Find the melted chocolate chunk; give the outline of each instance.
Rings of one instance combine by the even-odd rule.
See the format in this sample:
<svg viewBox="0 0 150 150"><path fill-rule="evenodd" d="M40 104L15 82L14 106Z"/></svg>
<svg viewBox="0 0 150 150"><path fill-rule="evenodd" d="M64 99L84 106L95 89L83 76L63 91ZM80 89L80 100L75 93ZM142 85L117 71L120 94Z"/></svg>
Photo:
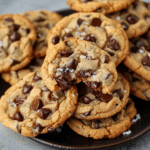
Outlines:
<svg viewBox="0 0 150 150"><path fill-rule="evenodd" d="M29 34L31 30L28 28L26 29L25 29L27 34Z"/></svg>
<svg viewBox="0 0 150 150"><path fill-rule="evenodd" d="M86 78L90 77L94 74L93 70L89 69L90 70L84 70L78 71L77 76L79 77Z"/></svg>
<svg viewBox="0 0 150 150"><path fill-rule="evenodd" d="M146 15L144 16L145 20L146 20L150 19L150 15Z"/></svg>
<svg viewBox="0 0 150 150"><path fill-rule="evenodd" d="M70 33L66 33L62 38L63 42L65 40L69 37L73 37L74 36Z"/></svg>
<svg viewBox="0 0 150 150"><path fill-rule="evenodd" d="M119 97L120 101L122 99L124 95L123 94L121 90L122 89L117 89L119 90L116 90L112 93L116 93Z"/></svg>
<svg viewBox="0 0 150 150"><path fill-rule="evenodd" d="M70 73L71 70L68 68L60 68L62 69L57 71L60 72L61 72L62 77L68 80L69 81L73 80L72 79Z"/></svg>
<svg viewBox="0 0 150 150"><path fill-rule="evenodd" d="M83 114L84 116L88 116L92 113L91 112L91 111L84 113Z"/></svg>
<svg viewBox="0 0 150 150"><path fill-rule="evenodd" d="M35 75L33 79L34 82L36 82L40 80L42 80L42 78L36 75Z"/></svg>
<svg viewBox="0 0 150 150"><path fill-rule="evenodd" d="M121 24L123 28L125 31L128 30L129 27L126 23L122 22Z"/></svg>
<svg viewBox="0 0 150 150"><path fill-rule="evenodd" d="M73 54L73 52L65 51L63 53L63 51L59 53L62 57L68 57Z"/></svg>
<svg viewBox="0 0 150 150"><path fill-rule="evenodd" d="M105 55L104 63L109 63L109 56L107 55Z"/></svg>
<svg viewBox="0 0 150 150"><path fill-rule="evenodd" d="M112 98L112 96L108 94L103 94L103 92L99 100L103 102L108 103Z"/></svg>
<svg viewBox="0 0 150 150"><path fill-rule="evenodd" d="M111 56L114 56L115 54L109 51L105 51Z"/></svg>
<svg viewBox="0 0 150 150"><path fill-rule="evenodd" d="M91 2L93 0L84 0L81 2L86 3Z"/></svg>
<svg viewBox="0 0 150 150"><path fill-rule="evenodd" d="M69 81L65 78L62 76L60 76L56 78L55 79L58 84L58 86L60 86L62 90L66 91L70 88L71 84L71 81Z"/></svg>
<svg viewBox="0 0 150 150"><path fill-rule="evenodd" d="M92 100L86 96L83 96L82 101L84 104L89 104Z"/></svg>
<svg viewBox="0 0 150 150"><path fill-rule="evenodd" d="M95 129L99 129L101 127L99 125L100 121L96 121L95 123L94 121L94 127Z"/></svg>
<svg viewBox="0 0 150 150"><path fill-rule="evenodd" d="M12 59L12 63L11 66L13 66L19 64L20 62L16 60Z"/></svg>
<svg viewBox="0 0 150 150"><path fill-rule="evenodd" d="M77 83L78 95L80 96L84 95L86 92L86 85L82 82L78 84Z"/></svg>
<svg viewBox="0 0 150 150"><path fill-rule="evenodd" d="M84 40L94 42L96 43L96 38L91 34L89 34L85 36Z"/></svg>
<svg viewBox="0 0 150 150"><path fill-rule="evenodd" d="M52 39L52 42L55 46L58 42L59 43L60 38L58 36L54 36Z"/></svg>
<svg viewBox="0 0 150 150"><path fill-rule="evenodd" d="M39 133L43 131L44 127L43 127L39 124L35 124L34 129L38 131Z"/></svg>
<svg viewBox="0 0 150 150"><path fill-rule="evenodd" d="M150 57L147 55L143 58L142 63L145 67L146 66L150 67Z"/></svg>
<svg viewBox="0 0 150 150"><path fill-rule="evenodd" d="M10 36L10 40L13 42L20 40L21 37L19 33L15 32Z"/></svg>
<svg viewBox="0 0 150 150"><path fill-rule="evenodd" d="M52 101L56 101L59 100L55 97L54 96L52 92L49 96L50 100Z"/></svg>
<svg viewBox="0 0 150 150"><path fill-rule="evenodd" d="M90 81L86 81L86 85L89 87L93 89L98 89L96 88L101 87L102 84L100 82L92 81L94 82Z"/></svg>
<svg viewBox="0 0 150 150"><path fill-rule="evenodd" d="M66 66L67 68L75 70L77 68L78 62L74 59L70 61L69 61Z"/></svg>
<svg viewBox="0 0 150 150"><path fill-rule="evenodd" d="M23 117L20 112L16 112L13 117L12 119L14 120L23 121Z"/></svg>
<svg viewBox="0 0 150 150"><path fill-rule="evenodd" d="M36 99L33 104L31 108L32 108L32 110L36 111L42 108L43 107L43 103L41 99Z"/></svg>
<svg viewBox="0 0 150 150"><path fill-rule="evenodd" d="M12 106L16 107L17 106L21 105L25 102L26 98L19 98L19 96L17 96L14 100L12 104Z"/></svg>
<svg viewBox="0 0 150 150"><path fill-rule="evenodd" d="M5 18L4 20L8 22L13 22L15 21L11 18Z"/></svg>
<svg viewBox="0 0 150 150"><path fill-rule="evenodd" d="M33 87L34 86L25 84L23 87L22 93L25 94L26 94L30 93L33 88Z"/></svg>
<svg viewBox="0 0 150 150"><path fill-rule="evenodd" d="M80 26L83 22L83 20L82 19L78 19L77 24Z"/></svg>
<svg viewBox="0 0 150 150"><path fill-rule="evenodd" d="M93 89L92 94L95 95L96 98L100 98L102 95L102 91L94 91Z"/></svg>
<svg viewBox="0 0 150 150"><path fill-rule="evenodd" d="M137 16L130 14L126 17L126 21L127 19L128 23L133 24L137 23L139 20Z"/></svg>
<svg viewBox="0 0 150 150"><path fill-rule="evenodd" d="M53 112L49 109L45 108L41 108L39 112L40 114L40 118L45 120L49 115L49 114Z"/></svg>
<svg viewBox="0 0 150 150"><path fill-rule="evenodd" d="M109 41L109 43L108 47L112 50L116 51L120 49L120 47L114 38L111 37Z"/></svg>
<svg viewBox="0 0 150 150"><path fill-rule="evenodd" d="M38 22L42 22L46 20L45 19L41 17L38 18L34 21Z"/></svg>
<svg viewBox="0 0 150 150"><path fill-rule="evenodd" d="M12 27L14 31L18 31L18 30L20 27L20 25L14 24L13 23Z"/></svg>
<svg viewBox="0 0 150 150"><path fill-rule="evenodd" d="M98 18L93 18L91 24L91 25L95 27L99 27L101 25L102 21Z"/></svg>

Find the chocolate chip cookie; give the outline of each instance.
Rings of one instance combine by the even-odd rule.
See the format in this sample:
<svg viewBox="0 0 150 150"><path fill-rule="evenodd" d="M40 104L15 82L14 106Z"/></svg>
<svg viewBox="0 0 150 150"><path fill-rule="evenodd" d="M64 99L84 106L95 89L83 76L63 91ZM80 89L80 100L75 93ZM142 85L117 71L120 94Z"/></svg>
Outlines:
<svg viewBox="0 0 150 150"><path fill-rule="evenodd" d="M122 65L122 66L119 67L119 71L123 73L122 74L128 79L130 85L131 93L132 94L141 99L148 101L150 101L150 81L147 80L143 78L139 75L135 73L129 69Z"/></svg>
<svg viewBox="0 0 150 150"><path fill-rule="evenodd" d="M24 136L30 137L34 137L38 135L38 134L42 134L53 131L56 128L63 124L65 121L67 119L72 115L76 108L76 107L78 96L76 87L72 87L67 91L57 90L59 91L53 92L49 91L49 90L44 84L41 77L40 72L33 72L35 73L31 73L26 76L16 84L14 85L6 91L4 96L2 96L0 103L0 120L3 125L7 127L12 129L14 131L19 133Z"/></svg>
<svg viewBox="0 0 150 150"><path fill-rule="evenodd" d="M11 71L6 73L2 73L1 75L3 79L7 82L12 85L15 84L19 82L19 80L23 79L23 77L24 77L29 73L33 72L40 71L42 65L44 60L44 58L40 57L42 58L36 58L32 59L32 61L27 66L22 69L14 71Z"/></svg>
<svg viewBox="0 0 150 150"><path fill-rule="evenodd" d="M58 44L50 51L49 52L46 57L42 66L42 76L43 80L46 85L51 91L55 91L59 89L65 90L69 89L72 85L80 82L84 82L87 86L92 88L95 90L101 90L105 93L110 93L114 86L116 81L117 81L117 73L115 65L110 55L106 52L97 47L95 43L89 42L74 38L70 38L65 41Z"/></svg>
<svg viewBox="0 0 150 150"><path fill-rule="evenodd" d="M56 23L62 19L62 16L57 13L51 12L47 10L39 10L37 11L30 11L22 13L22 15L28 18L35 27L36 29L37 35L37 39L34 44L33 47L33 53L34 57L38 58L41 57L45 56L46 54L47 45L47 41L46 38L48 33L50 29L54 27Z"/></svg>
<svg viewBox="0 0 150 150"><path fill-rule="evenodd" d="M106 118L111 116L121 111L128 101L128 97L130 92L130 87L128 82L121 74L118 75L118 79L113 89L110 94L105 94L101 91L95 91L84 84L82 83L78 84L78 96L79 94L77 108L74 114L75 117L81 119L90 120L102 118Z"/></svg>
<svg viewBox="0 0 150 150"><path fill-rule="evenodd" d="M125 8L135 1L136 0L68 0L67 3L71 8L77 11L82 12L93 12L98 11L104 14L118 11Z"/></svg>
<svg viewBox="0 0 150 150"><path fill-rule="evenodd" d="M127 56L129 48L128 45L128 39L126 34L122 27L117 21L110 19L103 15L99 13L76 13L74 14L64 18L49 32L48 37L48 44L49 50L53 49L53 46L58 44L60 42L65 40L69 37L73 37L91 42L95 42L97 46L102 49L109 53L112 57L116 65L116 66Z"/></svg>
<svg viewBox="0 0 150 150"><path fill-rule="evenodd" d="M139 0L136 0L133 4L128 7L127 8L115 13L109 14L107 14L107 16L118 21L122 26L126 32L129 39L130 38L137 37L143 34L147 31L150 26L150 4Z"/></svg>
<svg viewBox="0 0 150 150"><path fill-rule="evenodd" d="M30 62L33 56L32 55L33 50L32 49L32 44L36 39L36 32L34 26L30 23L31 22L21 15L15 14L5 14L0 16L0 60L0 73L4 72L17 70L24 67L25 66Z"/></svg>
<svg viewBox="0 0 150 150"><path fill-rule="evenodd" d="M94 139L113 138L117 137L130 128L133 123L131 120L134 118L137 113L137 111L134 105L134 103L130 98L128 104L124 107L122 111L115 115L108 118L93 120L82 120L72 117L67 120L67 123L70 128L77 133L83 136L88 138L89 137Z"/></svg>
<svg viewBox="0 0 150 150"><path fill-rule="evenodd" d="M138 38L134 38L130 40L130 49L129 54L124 61L125 66L130 69L134 72L138 74L147 80L149 80L150 82L150 44L148 40L142 37L136 37Z"/></svg>

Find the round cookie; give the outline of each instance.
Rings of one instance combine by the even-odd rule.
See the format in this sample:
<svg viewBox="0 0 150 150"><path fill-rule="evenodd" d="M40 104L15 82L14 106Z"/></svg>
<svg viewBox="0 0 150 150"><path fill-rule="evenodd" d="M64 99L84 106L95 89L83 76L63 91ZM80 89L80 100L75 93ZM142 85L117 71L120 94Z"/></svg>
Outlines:
<svg viewBox="0 0 150 150"><path fill-rule="evenodd" d="M34 27L26 18L21 15L15 14L5 14L0 16L0 60L0 73L4 72L17 70L24 67L25 66L30 62L33 56L32 55L33 50L32 49L32 44L36 39L36 32Z"/></svg>
<svg viewBox="0 0 150 150"><path fill-rule="evenodd" d="M124 61L124 65L128 68L132 70L134 72L138 74L147 80L149 80L150 82L150 45L149 41L142 37L136 37L138 38L134 38L130 40L130 48L129 53L125 60Z"/></svg>
<svg viewBox="0 0 150 150"><path fill-rule="evenodd" d="M75 117L81 119L90 120L102 118L106 118L116 114L116 113L120 112L127 103L128 102L128 98L130 91L130 87L128 82L121 74L118 75L118 79L113 89L110 94L103 94L103 92L101 91L95 91L88 87L84 84L82 83L78 84L78 96L79 94L77 108L74 114Z"/></svg>
<svg viewBox="0 0 150 150"><path fill-rule="evenodd" d="M73 37L84 40L96 43L97 46L102 49L108 52L112 57L117 67L117 65L119 65L122 60L127 56L129 48L128 45L129 44L127 36L121 25L116 21L108 18L105 16L99 13L76 13L62 19L49 33L48 36L48 44L49 50L53 49L53 46L64 40L65 40L69 37Z"/></svg>
<svg viewBox="0 0 150 150"><path fill-rule="evenodd" d="M26 76L16 84L14 85L6 91L4 96L1 97L0 104L0 120L3 125L7 127L12 129L14 131L19 133L24 136L30 137L34 137L38 135L38 134L42 134L53 131L56 128L62 125L65 121L67 119L72 115L76 108L76 107L78 96L76 87L72 86L69 90L65 92L61 90L54 92L49 91L47 87L44 84L41 78L40 73L40 72L32 73L31 73Z"/></svg>
<svg viewBox="0 0 150 150"><path fill-rule="evenodd" d="M98 11L104 14L118 11L125 8L130 5L132 5L130 4L136 0L104 0L106 1L102 0L68 0L67 3L72 9L80 12L93 12Z"/></svg>
<svg viewBox="0 0 150 150"><path fill-rule="evenodd" d="M139 75L135 73L129 69L122 65L123 66L120 66L119 70L128 80L130 85L131 93L132 94L137 97L143 100L150 101L150 81L147 80L143 78Z"/></svg>
<svg viewBox="0 0 150 150"><path fill-rule="evenodd" d="M111 117L103 119L93 120L82 120L72 117L67 120L67 123L70 128L77 133L83 136L88 138L89 137L94 139L113 138L117 137L130 128L133 123L131 120L136 116L137 112L137 111L132 100L128 98L129 100L128 104L126 105L122 111L115 115Z"/></svg>
<svg viewBox="0 0 150 150"><path fill-rule="evenodd" d="M19 82L19 80L23 79L23 77L24 77L29 73L33 72L40 71L42 65L44 60L44 58L34 58L27 66L22 69L14 71L11 71L6 73L2 73L1 75L3 79L11 85L15 84Z"/></svg>
<svg viewBox="0 0 150 150"><path fill-rule="evenodd" d="M72 85L80 82L84 82L87 86L92 88L96 90L101 90L105 93L110 93L114 86L118 76L115 65L110 55L106 52L102 50L93 43L74 38L70 38L65 41L58 44L50 51L49 52L46 57L42 66L42 78L45 84L51 91L55 91L59 89L65 90L69 89Z"/></svg>
<svg viewBox="0 0 150 150"><path fill-rule="evenodd" d="M34 57L38 58L40 57L44 57L46 54L47 45L47 41L46 38L48 33L50 29L54 27L56 23L62 19L62 16L57 13L51 12L47 10L39 10L37 11L30 11L22 13L22 15L28 18L35 27L36 29L37 35L37 39L34 44L33 47L33 53Z"/></svg>
<svg viewBox="0 0 150 150"><path fill-rule="evenodd" d="M143 34L149 29L150 25L150 4L139 0L136 0L133 4L128 7L127 8L115 13L109 14L107 14L107 17L117 20L123 27L127 34L128 38L138 37L139 36Z"/></svg>

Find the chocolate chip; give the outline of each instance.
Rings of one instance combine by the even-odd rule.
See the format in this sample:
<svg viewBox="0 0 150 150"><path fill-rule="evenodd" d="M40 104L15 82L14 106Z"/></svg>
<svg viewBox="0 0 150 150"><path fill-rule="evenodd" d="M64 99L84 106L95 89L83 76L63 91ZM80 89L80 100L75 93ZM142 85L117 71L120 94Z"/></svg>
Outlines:
<svg viewBox="0 0 150 150"><path fill-rule="evenodd" d="M63 42L65 40L69 37L73 37L74 36L70 33L66 33L62 38Z"/></svg>
<svg viewBox="0 0 150 150"><path fill-rule="evenodd" d="M55 78L56 81L61 88L61 89L65 91L69 89L71 85L71 82L67 80L67 79L62 76L58 76L60 77Z"/></svg>
<svg viewBox="0 0 150 150"><path fill-rule="evenodd" d="M105 51L111 56L114 56L115 54L109 51Z"/></svg>
<svg viewBox="0 0 150 150"><path fill-rule="evenodd" d="M69 81L73 80L72 79L71 75L70 74L71 70L68 68L58 68L57 72L60 72L62 76L63 77ZM60 70L59 71L59 69L60 69Z"/></svg>
<svg viewBox="0 0 150 150"><path fill-rule="evenodd" d="M137 47L145 46L145 42L141 40L138 41L137 40L135 44L136 46Z"/></svg>
<svg viewBox="0 0 150 150"><path fill-rule="evenodd" d="M86 85L89 87L93 89L98 89L96 88L101 87L102 84L100 82L92 81L94 82L90 81L86 81Z"/></svg>
<svg viewBox="0 0 150 150"><path fill-rule="evenodd" d="M117 89L119 90L116 90L112 93L116 93L119 97L120 101L122 99L124 95L123 94L121 90L122 89Z"/></svg>
<svg viewBox="0 0 150 150"><path fill-rule="evenodd" d="M54 36L52 39L52 42L55 46L58 42L59 43L60 38L58 36Z"/></svg>
<svg viewBox="0 0 150 150"><path fill-rule="evenodd" d="M148 8L149 4L150 3L144 2L143 2L146 8Z"/></svg>
<svg viewBox="0 0 150 150"><path fill-rule="evenodd" d="M121 24L123 28L125 31L128 30L129 27L126 23L122 22Z"/></svg>
<svg viewBox="0 0 150 150"><path fill-rule="evenodd" d="M109 40L109 44L108 47L112 50L116 51L120 49L120 47L114 38L111 37Z"/></svg>
<svg viewBox="0 0 150 150"><path fill-rule="evenodd" d="M45 19L41 17L38 18L34 21L38 22L42 22L46 20Z"/></svg>
<svg viewBox="0 0 150 150"><path fill-rule="evenodd" d="M137 8L138 4L136 2L132 3L132 4L135 10Z"/></svg>
<svg viewBox="0 0 150 150"><path fill-rule="evenodd" d="M12 119L14 120L23 121L23 117L20 112L16 112L13 117Z"/></svg>
<svg viewBox="0 0 150 150"><path fill-rule="evenodd" d="M80 26L83 22L83 20L82 19L78 19L77 22L78 25Z"/></svg>
<svg viewBox="0 0 150 150"><path fill-rule="evenodd" d="M45 120L49 115L49 114L53 112L49 109L45 108L41 108L39 112L40 114L40 118Z"/></svg>
<svg viewBox="0 0 150 150"><path fill-rule="evenodd" d="M134 24L138 22L139 20L137 16L130 14L126 17L126 19L130 24Z"/></svg>
<svg viewBox="0 0 150 150"><path fill-rule="evenodd" d="M118 121L118 114L114 115L113 114L112 118L114 121Z"/></svg>
<svg viewBox="0 0 150 150"><path fill-rule="evenodd" d="M88 116L92 113L91 112L91 111L84 113L83 114L84 116Z"/></svg>
<svg viewBox="0 0 150 150"><path fill-rule="evenodd" d="M19 98L19 96L17 96L14 100L12 104L12 106L16 107L17 106L21 105L25 102L26 98Z"/></svg>
<svg viewBox="0 0 150 150"><path fill-rule="evenodd" d="M112 96L108 94L103 94L103 92L99 100L103 102L108 103L112 98Z"/></svg>
<svg viewBox="0 0 150 150"><path fill-rule="evenodd" d="M79 77L86 78L90 77L94 74L93 70L89 69L90 70L84 70L78 71L77 76Z"/></svg>
<svg viewBox="0 0 150 150"><path fill-rule="evenodd" d="M89 104L92 100L86 96L83 96L82 101L84 104Z"/></svg>
<svg viewBox="0 0 150 150"><path fill-rule="evenodd" d="M49 96L50 100L52 101L56 101L59 100L55 97L54 96L52 92Z"/></svg>
<svg viewBox="0 0 150 150"><path fill-rule="evenodd" d="M15 21L11 18L5 18L4 20L8 22L13 22Z"/></svg>
<svg viewBox="0 0 150 150"><path fill-rule="evenodd" d="M70 61L69 61L66 66L67 68L75 70L77 68L78 62L74 59Z"/></svg>
<svg viewBox="0 0 150 150"><path fill-rule="evenodd" d="M18 31L18 30L20 27L20 25L14 24L13 23L12 27L14 31Z"/></svg>
<svg viewBox="0 0 150 150"><path fill-rule="evenodd" d="M33 79L34 82L36 82L40 80L42 80L42 78L36 75L35 75Z"/></svg>
<svg viewBox="0 0 150 150"><path fill-rule="evenodd" d="M93 0L84 0L81 2L86 3L91 2Z"/></svg>
<svg viewBox="0 0 150 150"><path fill-rule="evenodd" d="M94 42L96 43L96 38L91 34L89 34L85 36L84 40Z"/></svg>
<svg viewBox="0 0 150 150"><path fill-rule="evenodd" d="M95 95L96 98L100 98L102 94L102 91L93 91L95 90L92 91L93 95Z"/></svg>
<svg viewBox="0 0 150 150"><path fill-rule="evenodd" d="M86 92L86 85L82 82L78 84L77 83L78 95L80 96L84 95Z"/></svg>
<svg viewBox="0 0 150 150"><path fill-rule="evenodd" d="M20 40L21 37L19 33L15 32L10 36L10 40L13 42Z"/></svg>
<svg viewBox="0 0 150 150"><path fill-rule="evenodd" d="M100 122L95 122L94 124L94 128L97 129L99 129L100 128L99 123Z"/></svg>
<svg viewBox="0 0 150 150"><path fill-rule="evenodd" d="M146 20L150 19L150 15L146 15L144 16L145 20Z"/></svg>
<svg viewBox="0 0 150 150"><path fill-rule="evenodd" d="M98 18L93 18L91 24L92 26L99 27L101 25L102 21Z"/></svg>
<svg viewBox="0 0 150 150"><path fill-rule="evenodd" d="M59 53L62 57L68 57L73 54L73 52L65 51L63 53L63 51Z"/></svg>
<svg viewBox="0 0 150 150"><path fill-rule="evenodd" d="M24 30L27 32L25 33L29 34L30 33L30 29L28 28Z"/></svg>
<svg viewBox="0 0 150 150"><path fill-rule="evenodd" d="M42 89L43 92L49 92L50 91L45 85Z"/></svg>
<svg viewBox="0 0 150 150"><path fill-rule="evenodd" d="M112 75L110 72L105 79L106 80L108 80Z"/></svg>
<svg viewBox="0 0 150 150"><path fill-rule="evenodd" d="M32 110L36 111L43 107L43 103L41 99L36 99L33 104L31 108L32 108Z"/></svg>
<svg viewBox="0 0 150 150"><path fill-rule="evenodd" d="M35 131L36 129L39 133L43 131L44 127L43 127L39 124L35 124L34 129Z"/></svg>
<svg viewBox="0 0 150 150"><path fill-rule="evenodd" d="M33 86L25 84L24 84L22 92L23 94L27 94L30 93L33 87Z"/></svg>
<svg viewBox="0 0 150 150"><path fill-rule="evenodd" d="M11 67L12 66L19 64L20 62L16 60L12 59Z"/></svg>
<svg viewBox="0 0 150 150"><path fill-rule="evenodd" d="M109 56L107 55L105 55L104 63L109 63Z"/></svg>
<svg viewBox="0 0 150 150"><path fill-rule="evenodd" d="M145 67L146 66L150 67L150 57L147 55L143 58L142 63Z"/></svg>

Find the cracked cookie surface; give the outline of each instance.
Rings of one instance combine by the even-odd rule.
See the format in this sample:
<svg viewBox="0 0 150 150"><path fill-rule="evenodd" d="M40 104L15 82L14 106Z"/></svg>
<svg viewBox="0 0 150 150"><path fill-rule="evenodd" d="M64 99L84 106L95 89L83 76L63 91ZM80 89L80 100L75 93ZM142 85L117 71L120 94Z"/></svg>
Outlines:
<svg viewBox="0 0 150 150"><path fill-rule="evenodd" d="M150 4L139 0L136 0L133 4L128 7L127 8L115 13L109 14L106 15L109 17L109 18L117 20L122 26L126 32L129 39L130 38L137 37L143 34L149 29L150 25Z"/></svg>
<svg viewBox="0 0 150 150"><path fill-rule="evenodd" d="M49 32L47 40L48 40L48 47L49 51L56 45L60 42L65 40L69 37L73 37L91 42L95 42L97 46L102 49L109 53L112 57L117 67L117 65L119 65L122 60L127 56L129 48L127 35L126 34L122 27L117 21L110 19L103 15L99 13L76 13L64 18Z"/></svg>
<svg viewBox="0 0 150 150"><path fill-rule="evenodd" d="M118 79L113 89L110 94L105 94L101 91L95 91L84 84L82 83L80 83L77 85L78 89L78 95L79 95L78 99L77 108L74 114L75 117L81 119L90 120L102 118L106 118L116 114L116 113L120 112L127 103L128 102L128 98L130 91L130 87L128 82L120 73L118 76Z"/></svg>
<svg viewBox="0 0 150 150"><path fill-rule="evenodd" d="M11 85L15 84L19 82L19 80L23 79L23 77L24 77L29 73L33 72L40 71L42 64L43 64L44 58L35 58L33 59L32 59L30 63L25 67L19 70L7 72L8 73L2 73L1 75L3 79Z"/></svg>
<svg viewBox="0 0 150 150"><path fill-rule="evenodd" d="M134 118L137 113L137 111L134 105L134 102L129 98L128 98L129 100L126 106L117 114L111 117L102 119L94 120L82 120L72 117L67 120L67 123L70 128L77 133L83 136L88 138L89 137L94 139L113 138L117 137L130 128L133 123L131 120Z"/></svg>
<svg viewBox="0 0 150 150"><path fill-rule="evenodd" d="M36 32L34 26L30 23L31 22L21 15L15 14L5 14L0 16L0 60L0 73L10 71L17 70L24 67L25 66L30 62L33 56L32 55L33 50L32 49L32 44L36 39Z"/></svg>
<svg viewBox="0 0 150 150"><path fill-rule="evenodd" d="M50 29L54 27L56 23L62 19L62 16L57 13L51 12L47 10L39 10L37 11L33 11L23 12L22 15L28 18L34 26L35 26L37 35L37 39L34 44L33 47L33 53L34 57L38 58L40 57L44 57L46 54L47 45L47 41L46 38L48 33Z"/></svg>
<svg viewBox="0 0 150 150"><path fill-rule="evenodd" d="M68 0L67 3L71 8L77 11L82 12L93 12L98 11L104 14L118 11L125 8L131 4L131 3L135 1L136 0Z"/></svg>
<svg viewBox="0 0 150 150"><path fill-rule="evenodd" d="M102 50L98 47L94 43L81 40L79 39L71 38L67 40L58 44L54 47L49 52L46 57L42 66L42 77L44 82L48 88L52 91L54 91L60 89L66 90L70 88L72 85L80 82L84 82L87 86L92 88L96 90L101 90L105 93L110 93L114 86L118 76L115 65L110 55L106 52Z"/></svg>
<svg viewBox="0 0 150 150"><path fill-rule="evenodd" d="M130 69L134 72L138 74L147 80L149 80L150 82L150 45L149 41L141 36L141 37L134 38L130 40L130 48L128 56L125 58L124 63L125 66Z"/></svg>
<svg viewBox="0 0 150 150"><path fill-rule="evenodd" d="M75 86L70 88L68 91L65 91L59 90L55 92L51 92L45 85L42 80L40 73L40 72L32 73L31 73L26 76L16 84L11 87L6 91L4 96L1 97L0 104L0 120L3 125L7 127L12 129L14 131L19 133L24 136L30 137L34 137L38 135L38 134L42 134L50 132L64 123L66 119L68 119L73 113L75 111L78 97L77 90Z"/></svg>

